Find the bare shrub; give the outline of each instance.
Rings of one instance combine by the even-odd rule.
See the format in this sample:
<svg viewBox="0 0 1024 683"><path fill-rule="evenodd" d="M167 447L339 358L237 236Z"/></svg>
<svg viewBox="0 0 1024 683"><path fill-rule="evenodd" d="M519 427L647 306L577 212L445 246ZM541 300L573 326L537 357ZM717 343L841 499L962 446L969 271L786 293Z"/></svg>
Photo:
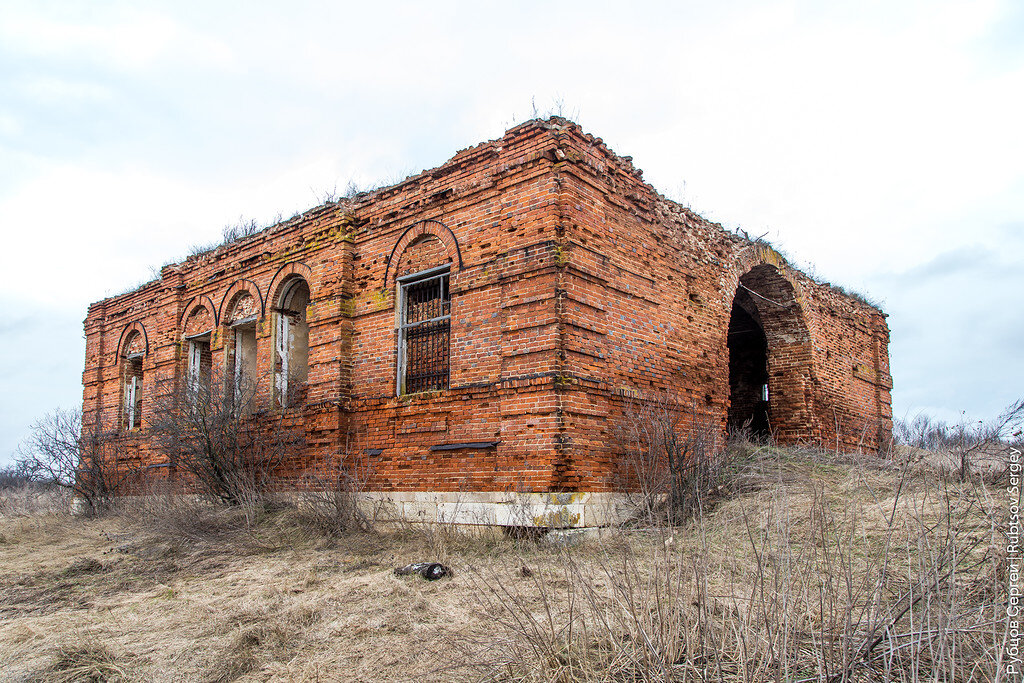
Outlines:
<svg viewBox="0 0 1024 683"><path fill-rule="evenodd" d="M625 403L622 421L616 433L616 442L623 454L619 464L620 488L626 491L637 521L648 524L662 523L677 524L702 511L702 507L709 499L722 493L735 466L732 456L737 452L724 449L717 423L693 406L684 406L673 396L663 394L646 400L630 399Z"/></svg>
<svg viewBox="0 0 1024 683"><path fill-rule="evenodd" d="M228 382L215 374L207 380L184 385L169 392L162 405L153 412L148 425L155 441L177 469L188 474L200 491L225 504L254 510L265 502L272 483L273 471L288 457L295 454L303 445L303 431L286 417L266 409L268 391L263 390L258 381L241 376Z"/></svg>
<svg viewBox="0 0 1024 683"><path fill-rule="evenodd" d="M1009 463L1006 457L1009 448L1021 449L1024 444L1024 399L1020 399L1006 408L993 420L970 423L963 419L953 425L921 413L910 420L895 420L893 435L897 444L917 449L949 454L953 466L961 479L967 479L982 461L987 461L988 466L996 465L994 475L1003 475Z"/></svg>
<svg viewBox="0 0 1024 683"><path fill-rule="evenodd" d="M0 468L0 491L16 489L20 489L32 483L31 477L25 472L24 468L16 464L13 464Z"/></svg>
<svg viewBox="0 0 1024 683"><path fill-rule="evenodd" d="M268 223L262 225L254 219L248 219L243 216L239 216L238 220L234 223L226 225L222 228L221 240L219 242L199 243L191 245L186 256L193 257L201 256L213 251L219 247L241 241L255 235L270 226L279 223L283 220L283 216L280 212ZM154 269L158 276L158 269Z"/></svg>
<svg viewBox="0 0 1024 683"><path fill-rule="evenodd" d="M325 187L319 191L311 187L310 189L318 203L322 205L336 202L341 195L339 193L337 187L337 182L329 188Z"/></svg>
<svg viewBox="0 0 1024 683"><path fill-rule="evenodd" d="M131 447L130 438L114 433L103 433L90 426L83 426L80 410L56 409L32 425L29 439L19 447L16 458L19 471L34 482L60 487L69 491L83 503L87 513L94 514L107 510L117 495L127 492L135 482L139 467L126 451Z"/></svg>
<svg viewBox="0 0 1024 683"><path fill-rule="evenodd" d="M73 494L68 490L54 485L35 482L30 482L18 487L9 487L0 489L0 517L28 517L46 514L55 514L59 515L68 514L72 511Z"/></svg>
<svg viewBox="0 0 1024 683"><path fill-rule="evenodd" d="M217 248L220 245L216 242L211 242L209 243L197 243L190 246L186 256L191 257L196 257L201 256L210 252ZM126 291L134 291L135 288L133 288Z"/></svg>
<svg viewBox="0 0 1024 683"><path fill-rule="evenodd" d="M826 478L835 474L833 465L810 463L797 481L717 508L712 516L695 516L678 550L665 544L634 541L596 556L566 550L553 570L510 580L507 573L477 571L482 609L501 626L484 669L491 680L518 681L828 681L998 681L1008 624L1005 607L1005 538L991 522L998 506L986 489L923 470L884 475L851 467L843 490L833 490Z"/></svg>
<svg viewBox="0 0 1024 683"><path fill-rule="evenodd" d="M254 235L261 231L264 228L254 219L247 219L241 215L236 223L225 226L222 231L222 244L230 244Z"/></svg>
<svg viewBox="0 0 1024 683"><path fill-rule="evenodd" d="M0 516L30 516L49 513L61 514L70 512L71 497L66 490L51 483L34 481L23 465L16 463L0 469Z"/></svg>
<svg viewBox="0 0 1024 683"><path fill-rule="evenodd" d="M361 508L360 494L364 491L365 472L360 472L357 463L340 456L329 459L325 468L305 472L300 481L299 515L302 522L327 536L335 536L354 531L369 531L373 529L376 515Z"/></svg>
<svg viewBox="0 0 1024 683"><path fill-rule="evenodd" d="M124 532L110 539L117 542L117 551L148 559L172 558L177 566L202 566L210 562L229 561L233 558L246 557L305 547L310 541L323 532L313 528L304 514L296 507L268 499L255 506L245 504L229 505L208 496L168 492L163 494L141 496L119 507Z"/></svg>
<svg viewBox="0 0 1024 683"><path fill-rule="evenodd" d="M152 547L168 544L175 549L186 547L195 550L203 550L209 546L229 547L236 537L252 528L252 519L238 506L226 506L203 496L171 493L167 495L153 495L143 496L122 508L125 520L133 531L129 545Z"/></svg>

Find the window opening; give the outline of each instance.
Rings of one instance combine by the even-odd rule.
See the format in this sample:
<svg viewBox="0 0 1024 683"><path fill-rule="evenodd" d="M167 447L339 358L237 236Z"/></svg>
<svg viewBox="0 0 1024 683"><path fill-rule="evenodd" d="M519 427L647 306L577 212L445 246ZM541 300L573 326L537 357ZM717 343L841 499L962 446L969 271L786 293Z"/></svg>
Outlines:
<svg viewBox="0 0 1024 683"><path fill-rule="evenodd" d="M143 379L142 354L133 354L125 357L124 366L125 387L124 392L124 420L125 428L129 431L141 426L142 414Z"/></svg>
<svg viewBox="0 0 1024 683"><path fill-rule="evenodd" d="M301 403L308 375L308 358L309 330L307 318L307 307L309 303L309 288L305 281L297 278L289 286L282 297L281 306L278 312L276 342L277 347L276 384L279 403L284 407Z"/></svg>
<svg viewBox="0 0 1024 683"><path fill-rule="evenodd" d="M212 367L212 357L209 334L188 338L188 387L194 393L201 390L208 391Z"/></svg>
<svg viewBox="0 0 1024 683"><path fill-rule="evenodd" d="M403 394L448 388L449 376L450 303L448 267L439 268L399 278L398 394Z"/></svg>
<svg viewBox="0 0 1024 683"><path fill-rule="evenodd" d="M234 339L232 355L234 394L236 402L242 402L251 391L255 381L256 373L256 360L257 348L255 319L243 319L232 327Z"/></svg>

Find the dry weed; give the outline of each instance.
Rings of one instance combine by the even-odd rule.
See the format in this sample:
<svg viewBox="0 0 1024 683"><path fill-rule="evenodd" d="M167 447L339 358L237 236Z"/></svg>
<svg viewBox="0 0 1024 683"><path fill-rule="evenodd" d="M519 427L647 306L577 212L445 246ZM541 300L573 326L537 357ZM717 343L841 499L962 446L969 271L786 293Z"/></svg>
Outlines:
<svg viewBox="0 0 1024 683"><path fill-rule="evenodd" d="M0 518L21 517L32 517L50 514L70 514L72 503L70 491L53 487L45 487L32 483L28 483L20 486L0 489Z"/></svg>
<svg viewBox="0 0 1024 683"><path fill-rule="evenodd" d="M0 669L5 679L22 681L52 673L70 633L88 633L107 655L66 659L110 664L104 676L138 680L433 680L602 681L606 680L993 681L1002 644L1006 573L1003 498L984 480L945 477L926 467L755 447L733 490L685 526L624 530L595 541L563 546L446 526L408 526L383 532L322 535L304 527L295 509L265 509L252 519L193 500L163 500L168 509L138 508L122 517L79 519L49 515L0 519ZM454 567L455 576L434 582L392 575L394 567L418 561L439 561Z"/></svg>
<svg viewBox="0 0 1024 683"><path fill-rule="evenodd" d="M686 680L789 681L989 681L996 676L1005 633L1005 542L998 530L998 513L991 493L980 480L960 481L929 470L902 470L889 464L815 454L779 453L774 470L763 460L757 473L756 494L734 497L686 527L657 529L596 560L567 551L550 570L533 571L528 580L510 580L500 568L475 571L483 612L495 618L502 627L485 670L491 679L509 681L682 681Z"/></svg>
<svg viewBox="0 0 1024 683"><path fill-rule="evenodd" d="M114 683L125 680L125 673L117 657L104 645L91 639L87 638L78 643L62 645L58 648L50 665L28 679L32 683Z"/></svg>

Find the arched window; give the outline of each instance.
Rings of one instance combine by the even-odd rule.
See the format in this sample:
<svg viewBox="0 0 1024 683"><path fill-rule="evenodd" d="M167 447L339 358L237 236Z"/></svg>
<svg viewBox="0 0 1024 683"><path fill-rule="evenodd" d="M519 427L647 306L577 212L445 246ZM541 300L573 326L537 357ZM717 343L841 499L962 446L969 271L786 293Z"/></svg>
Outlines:
<svg viewBox="0 0 1024 683"><path fill-rule="evenodd" d="M197 306L190 313L184 324L183 336L187 351L187 386L191 392L209 391L212 368L211 340L213 323L211 313L203 306Z"/></svg>
<svg viewBox="0 0 1024 683"><path fill-rule="evenodd" d="M227 321L230 333L228 348L228 363L231 373L236 401L249 399L255 387L257 372L257 349L256 324L259 317L259 305L253 296L247 292L242 292L236 297L229 310Z"/></svg>
<svg viewBox="0 0 1024 683"><path fill-rule="evenodd" d="M310 291L307 283L302 277L296 277L285 283L277 308L275 383L278 400L282 407L294 406L302 402L308 377L309 337L309 329L306 310L310 300Z"/></svg>
<svg viewBox="0 0 1024 683"><path fill-rule="evenodd" d="M132 331L122 347L121 366L122 390L123 399L122 403L121 422L122 428L128 431L141 427L142 423L143 397L143 381L144 377L143 362L145 355L145 338L137 331Z"/></svg>
<svg viewBox="0 0 1024 683"><path fill-rule="evenodd" d="M385 274L385 285L395 282L395 325L397 338L396 393L401 394L447 389L449 385L450 365L451 309L450 284L463 263L458 243L450 228L437 221L429 220L416 223L403 233L392 251Z"/></svg>

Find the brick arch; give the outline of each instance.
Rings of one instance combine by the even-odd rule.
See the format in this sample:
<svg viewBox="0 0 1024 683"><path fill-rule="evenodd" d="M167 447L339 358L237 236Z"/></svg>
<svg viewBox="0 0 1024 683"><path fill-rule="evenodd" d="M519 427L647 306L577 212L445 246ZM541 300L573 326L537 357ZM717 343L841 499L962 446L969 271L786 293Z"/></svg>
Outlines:
<svg viewBox="0 0 1024 683"><path fill-rule="evenodd" d="M764 336L766 370L769 395L768 418L772 432L780 442L793 442L818 438L820 434L820 424L814 408L814 388L817 382L813 359L813 344L801 286L790 274L788 265L778 252L765 245L755 244L754 248L743 254L730 272L726 292L732 292L727 305L722 347L726 350L726 358L730 358L730 333L735 309L741 309L740 316L759 327ZM743 397L733 395L733 379L731 366L729 394L731 407ZM738 342L733 349L740 355L756 352L738 348L742 345Z"/></svg>
<svg viewBox="0 0 1024 683"><path fill-rule="evenodd" d="M445 224L435 220L424 220L416 223L409 227L400 237L388 258L383 287L387 288L391 282L397 275L397 263L408 247L428 236L438 239L444 246L447 256L452 263L457 263L457 269L461 270L463 266L460 247L453 231Z"/></svg>
<svg viewBox="0 0 1024 683"><path fill-rule="evenodd" d="M245 279L238 279L227 290L223 298L220 306L219 321L223 323L228 320L230 312L230 308L234 303L239 294L246 293L250 294L259 305L259 317L262 318L265 314L265 302L258 286L253 281Z"/></svg>
<svg viewBox="0 0 1024 683"><path fill-rule="evenodd" d="M134 321L123 328L118 342L117 351L117 358L120 359L125 355L125 344L130 338L133 332L138 333L142 338L144 346L144 355L148 357L149 347L148 334L145 327L141 321Z"/></svg>
<svg viewBox="0 0 1024 683"><path fill-rule="evenodd" d="M273 277L268 288L267 303L273 311L280 307L280 298L290 280L299 277L304 279L310 291L310 301L317 299L313 271L309 266L301 262L291 262L280 267Z"/></svg>
<svg viewBox="0 0 1024 683"><path fill-rule="evenodd" d="M794 297L797 302L802 304L805 299L799 282L790 275L790 267L785 258L768 244L758 242L754 242L737 254L737 259L730 270L726 290L734 293L741 278L755 268L762 265L772 266L794 291Z"/></svg>
<svg viewBox="0 0 1024 683"><path fill-rule="evenodd" d="M218 310L209 296L203 295L197 295L190 300L186 305L178 325L178 329L183 332L186 323L190 316L200 307L205 307L210 313L212 320L212 328L219 327L219 319Z"/></svg>

